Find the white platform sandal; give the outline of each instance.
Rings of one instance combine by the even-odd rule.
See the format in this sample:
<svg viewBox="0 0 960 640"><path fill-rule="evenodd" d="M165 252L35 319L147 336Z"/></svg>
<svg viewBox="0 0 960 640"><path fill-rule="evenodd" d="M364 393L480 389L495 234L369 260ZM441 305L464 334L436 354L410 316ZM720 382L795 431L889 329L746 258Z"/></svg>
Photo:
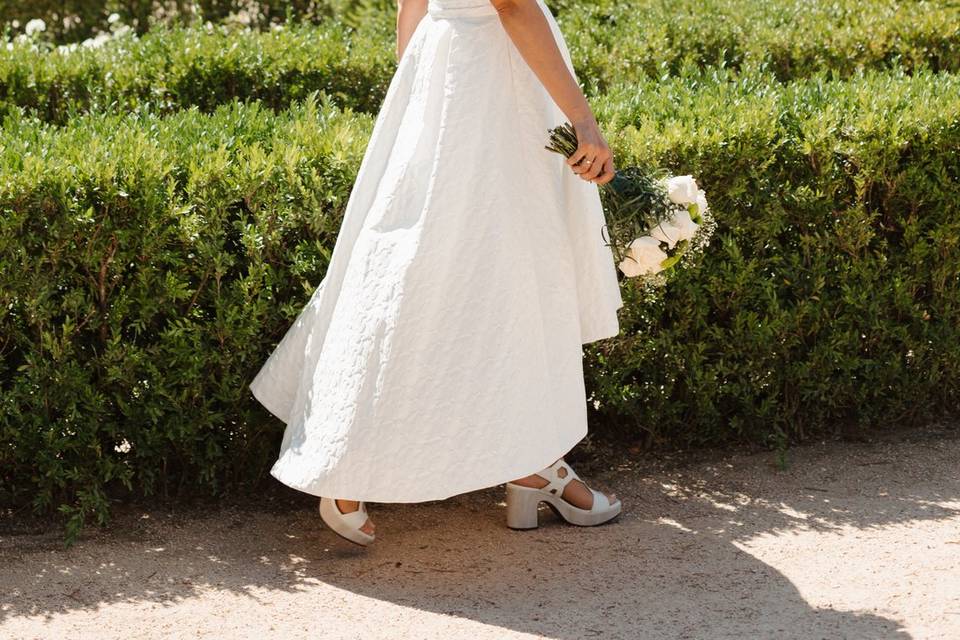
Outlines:
<svg viewBox="0 0 960 640"><path fill-rule="evenodd" d="M569 482L579 478L570 466L561 458L550 466L536 474L549 481L543 488L527 487L510 482L506 483L507 526L513 529L532 529L538 527L538 507L540 502L544 502L560 517L569 523L579 526L595 526L611 520L621 512L622 503L618 498L612 505L604 493L592 488L593 500L591 509L580 509L562 497L564 489Z"/></svg>
<svg viewBox="0 0 960 640"><path fill-rule="evenodd" d="M365 502L359 502L359 508L355 511L348 513L341 513L334 498L321 497L318 507L320 515L324 523L337 534L349 541L365 547L374 541L375 536L361 530L368 517Z"/></svg>

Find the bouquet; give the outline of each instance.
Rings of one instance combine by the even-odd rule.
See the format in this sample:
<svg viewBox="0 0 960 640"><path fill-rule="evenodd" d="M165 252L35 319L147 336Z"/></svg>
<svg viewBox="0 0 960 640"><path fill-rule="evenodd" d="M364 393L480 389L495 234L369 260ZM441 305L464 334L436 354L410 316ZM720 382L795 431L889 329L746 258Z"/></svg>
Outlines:
<svg viewBox="0 0 960 640"><path fill-rule="evenodd" d="M607 223L601 231L618 264L618 268L628 277L637 277L655 285L665 284L667 273L682 266L689 266L708 244L716 226L704 193L692 175L672 176L662 170L648 170L634 165L616 171L612 181L598 185ZM545 149L570 157L579 147L575 131L570 122L549 130L550 143Z"/></svg>

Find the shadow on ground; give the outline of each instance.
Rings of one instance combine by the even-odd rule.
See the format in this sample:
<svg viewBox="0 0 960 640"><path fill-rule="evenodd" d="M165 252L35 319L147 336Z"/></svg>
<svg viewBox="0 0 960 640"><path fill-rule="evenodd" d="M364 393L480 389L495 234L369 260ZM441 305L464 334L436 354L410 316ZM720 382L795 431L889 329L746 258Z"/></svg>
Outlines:
<svg viewBox="0 0 960 640"><path fill-rule="evenodd" d="M0 536L0 633L73 632L75 637L123 635L135 623L150 637L186 635L317 637L508 637L528 634L566 640L589 638L911 638L905 619L937 625L934 614L897 609L899 600L878 596L872 606L862 570L866 565L881 587L899 579L895 560L879 559L874 534L894 532L910 542L911 528L928 523L960 523L960 435L955 428L935 425L859 443L824 443L791 449L787 470L776 469L771 452L708 451L608 462L603 466L577 463L576 451L568 456L580 475L619 494L626 511L615 522L588 530L565 525L543 506L540 529L520 533L505 528L502 486L428 504L371 504L379 539L368 550L348 544L323 527L315 511L315 499L286 489L255 504L182 512L119 507L109 531L87 533L75 548L61 549L58 531ZM807 564L823 574L809 577L837 600L815 604L787 576L746 549L760 538L792 567ZM949 602L935 602L938 585L918 581L908 588L929 591L930 610L949 608ZM823 549L808 546L811 534L822 537ZM863 544L851 544L851 536L864 536Z"/></svg>

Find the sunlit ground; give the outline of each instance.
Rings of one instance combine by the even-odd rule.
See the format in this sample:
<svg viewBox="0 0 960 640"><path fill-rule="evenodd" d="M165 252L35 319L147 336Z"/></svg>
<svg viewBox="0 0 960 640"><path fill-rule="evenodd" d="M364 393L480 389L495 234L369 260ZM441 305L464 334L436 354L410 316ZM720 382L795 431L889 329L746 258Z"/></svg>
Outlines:
<svg viewBox="0 0 960 640"><path fill-rule="evenodd" d="M539 530L518 533L505 528L501 487L431 503L370 505L379 539L366 551L342 541L321 526L312 498L284 492L243 509L234 506L181 512L120 510L109 534L90 534L70 551L60 551L56 532L1 537L0 638L81 638L525 638L960 638L960 443L955 430L933 428L872 442L815 444L791 450L787 471L776 470L771 453L704 452L610 463L606 470L581 464L579 474L619 493L626 507L618 522L588 530L563 525L544 507Z"/></svg>

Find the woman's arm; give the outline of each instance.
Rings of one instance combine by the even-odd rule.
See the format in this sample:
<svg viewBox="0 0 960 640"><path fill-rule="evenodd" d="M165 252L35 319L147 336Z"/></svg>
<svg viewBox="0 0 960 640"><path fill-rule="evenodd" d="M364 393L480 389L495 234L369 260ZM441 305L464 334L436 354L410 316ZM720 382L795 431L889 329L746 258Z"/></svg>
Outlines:
<svg viewBox="0 0 960 640"><path fill-rule="evenodd" d="M603 137L590 107L581 89L567 67L545 15L536 0L489 0L498 11L500 22L525 61L575 128L579 144L577 151L566 161L573 171L586 180L600 184L612 180L615 171L611 150Z"/></svg>
<svg viewBox="0 0 960 640"><path fill-rule="evenodd" d="M401 58L408 42L419 22L427 12L427 0L398 0L398 8L396 28L397 39L395 53L398 62Z"/></svg>

